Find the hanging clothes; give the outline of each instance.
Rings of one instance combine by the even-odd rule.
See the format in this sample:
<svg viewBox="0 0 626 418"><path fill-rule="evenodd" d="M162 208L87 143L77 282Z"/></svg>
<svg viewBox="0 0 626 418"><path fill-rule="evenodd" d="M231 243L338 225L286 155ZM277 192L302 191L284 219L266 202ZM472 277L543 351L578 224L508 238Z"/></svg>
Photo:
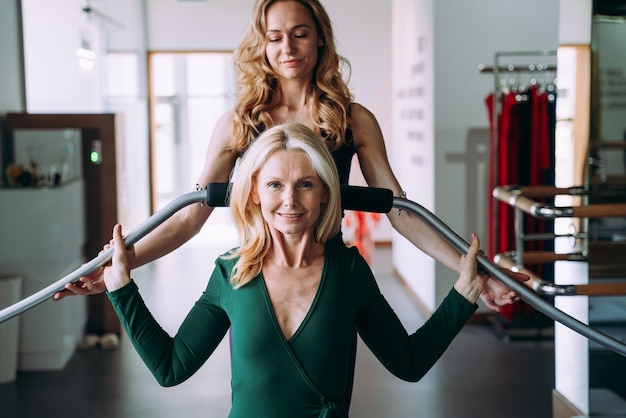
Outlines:
<svg viewBox="0 0 626 418"><path fill-rule="evenodd" d="M547 185L554 186L554 160L555 100L554 92L537 84L524 88L514 88L490 93L485 100L489 118L492 142L490 155L489 180L490 191L499 186L509 185L532 186ZM515 209L506 203L497 201L489 193L489 241L488 253L492 258L497 254L514 250L516 245L515 226ZM524 235L553 232L552 222L528 216L524 216ZM511 320L520 315L527 316L533 313L532 307L523 302L501 307L500 313L504 318ZM526 243L524 250L542 251L547 250L552 251L553 245L551 241L535 241ZM547 280L552 280L553 274L551 266L527 266L536 273ZM494 115L497 108L498 114Z"/></svg>

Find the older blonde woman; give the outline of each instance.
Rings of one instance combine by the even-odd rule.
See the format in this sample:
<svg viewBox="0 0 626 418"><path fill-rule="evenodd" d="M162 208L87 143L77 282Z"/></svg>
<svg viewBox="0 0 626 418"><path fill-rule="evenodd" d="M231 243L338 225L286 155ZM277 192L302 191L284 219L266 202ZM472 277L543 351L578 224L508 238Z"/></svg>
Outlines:
<svg viewBox="0 0 626 418"><path fill-rule="evenodd" d="M161 385L168 386L182 383L201 367L230 329L232 345L232 407L229 417L347 417L353 371L353 346L356 331L385 368L401 379L417 382L440 357L474 311L487 278L477 273L478 238L474 236L468 255L461 258L459 278L439 308L421 328L409 335L379 290L369 266L356 250L330 240L340 229L341 215L338 173L327 146L317 134L302 124L285 124L268 129L248 148L234 177L230 203L234 221L241 235L241 244L218 259L206 289L181 326L175 337L170 337L150 314L130 276L129 251L125 250L121 227L116 225L113 233L114 253L111 265L105 268L104 278L110 299L135 348Z"/></svg>

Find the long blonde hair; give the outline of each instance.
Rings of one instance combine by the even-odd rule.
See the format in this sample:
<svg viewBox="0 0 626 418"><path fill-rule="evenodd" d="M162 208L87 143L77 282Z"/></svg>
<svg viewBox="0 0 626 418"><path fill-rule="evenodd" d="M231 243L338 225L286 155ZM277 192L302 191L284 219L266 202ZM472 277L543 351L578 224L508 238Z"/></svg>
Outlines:
<svg viewBox="0 0 626 418"><path fill-rule="evenodd" d="M297 122L274 126L260 135L246 151L234 175L229 204L234 223L239 233L241 241L240 246L225 257L230 258L239 257L232 272L231 282L235 288L243 286L261 272L264 258L271 249L272 240L267 223L263 217L260 206L253 201L252 194L258 174L270 157L279 150L292 150L304 153L308 158L317 174L328 189L328 201L322 204L319 218L314 227L315 242L324 243L338 233L341 225L341 201L339 181L336 166L327 147L320 136L304 125Z"/></svg>
<svg viewBox="0 0 626 418"><path fill-rule="evenodd" d="M262 130L276 124L269 113L280 103L281 92L277 80L277 76L272 69L265 54L266 40L266 14L269 7L276 2L286 0L257 0L245 34L234 54L234 62L237 72L237 100L233 125L233 139L230 147L238 153L243 152ZM327 144L331 150L340 147L344 140L346 129L351 125L349 110L352 96L343 77L341 69L344 64L349 70L349 62L337 53L330 18L318 0L288 0L302 4L309 10L315 23L318 34L322 42L318 49L318 60L311 83L310 100L314 117L315 131L319 134L324 133Z"/></svg>

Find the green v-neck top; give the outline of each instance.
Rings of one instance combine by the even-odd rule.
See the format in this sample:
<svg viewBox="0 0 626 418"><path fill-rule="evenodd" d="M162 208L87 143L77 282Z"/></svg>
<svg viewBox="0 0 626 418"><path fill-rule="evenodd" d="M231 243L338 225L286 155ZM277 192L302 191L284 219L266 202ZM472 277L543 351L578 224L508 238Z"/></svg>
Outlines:
<svg viewBox="0 0 626 418"><path fill-rule="evenodd" d="M240 289L233 289L228 280L235 261L219 257L205 291L193 307L173 338L162 329L147 309L134 282L107 294L129 337L142 359L161 385L170 386L183 382L197 371L231 328L232 405L229 418L347 417L345 400L347 385L352 380L350 355L355 331L384 366L401 380L414 381L421 379L440 357L478 306L470 303L453 289L428 321L410 336L379 290L371 270L356 248L326 243L323 272L316 295L304 320L293 336L288 341L279 327L261 274ZM307 375L315 388L311 387L303 373Z"/></svg>

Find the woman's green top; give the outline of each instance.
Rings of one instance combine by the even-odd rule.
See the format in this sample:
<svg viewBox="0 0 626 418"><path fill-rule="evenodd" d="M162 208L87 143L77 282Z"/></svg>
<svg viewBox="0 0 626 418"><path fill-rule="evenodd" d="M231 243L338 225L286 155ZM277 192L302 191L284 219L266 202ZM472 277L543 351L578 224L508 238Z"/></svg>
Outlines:
<svg viewBox="0 0 626 418"><path fill-rule="evenodd" d="M261 274L240 289L234 289L228 281L235 261L219 258L206 289L187 316L174 338L170 337L156 322L146 307L134 282L108 295L129 337L143 360L161 385L170 386L183 382L197 371L212 353L230 328L231 332L232 407L229 417L237 418L347 417L345 402L347 386L353 377L350 357L355 331L389 372L404 380L417 382L437 361L477 307L452 290L429 320L410 336L379 290L369 266L355 248L326 243L323 270L318 290L309 311L296 333L287 341L278 324Z"/></svg>

